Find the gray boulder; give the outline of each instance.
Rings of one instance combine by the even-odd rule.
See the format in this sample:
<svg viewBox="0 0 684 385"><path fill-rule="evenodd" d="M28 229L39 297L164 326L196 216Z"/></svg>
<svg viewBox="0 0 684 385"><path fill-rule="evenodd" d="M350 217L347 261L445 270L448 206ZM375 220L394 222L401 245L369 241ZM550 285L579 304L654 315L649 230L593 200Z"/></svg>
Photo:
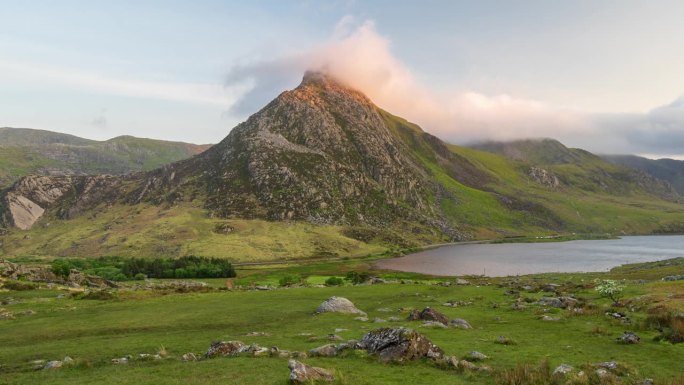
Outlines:
<svg viewBox="0 0 684 385"><path fill-rule="evenodd" d="M438 322L446 326L450 325L449 324L449 320L447 316L429 307L425 307L422 311L414 310L409 314L408 319L410 321L414 321L418 320Z"/></svg>
<svg viewBox="0 0 684 385"><path fill-rule="evenodd" d="M240 341L213 341L210 347L205 355L206 358L211 358L219 356L234 356L240 353L246 349L245 344Z"/></svg>
<svg viewBox="0 0 684 385"><path fill-rule="evenodd" d="M411 329L400 327L395 328L383 328L372 330L364 336L360 344L370 354L379 357L379 359L385 362L403 362L415 360L423 358L437 359L443 357L444 353L440 348L435 345L425 336Z"/></svg>
<svg viewBox="0 0 684 385"><path fill-rule="evenodd" d="M316 309L316 313L333 312L355 314L359 314L365 316L366 313L356 308L354 304L349 300L345 298L341 297L337 297L333 296L325 301Z"/></svg>
<svg viewBox="0 0 684 385"><path fill-rule="evenodd" d="M316 382L334 382L334 376L327 370L322 368L309 366L295 360L289 360L288 367L290 370L290 383L294 385L315 383Z"/></svg>
<svg viewBox="0 0 684 385"><path fill-rule="evenodd" d="M452 320L448 323L453 327L454 327L462 329L472 329L472 326L465 320L463 319L457 318Z"/></svg>
<svg viewBox="0 0 684 385"><path fill-rule="evenodd" d="M618 337L617 340L619 343L630 344L636 344L640 343L640 337L634 333L630 331L625 331L622 336Z"/></svg>

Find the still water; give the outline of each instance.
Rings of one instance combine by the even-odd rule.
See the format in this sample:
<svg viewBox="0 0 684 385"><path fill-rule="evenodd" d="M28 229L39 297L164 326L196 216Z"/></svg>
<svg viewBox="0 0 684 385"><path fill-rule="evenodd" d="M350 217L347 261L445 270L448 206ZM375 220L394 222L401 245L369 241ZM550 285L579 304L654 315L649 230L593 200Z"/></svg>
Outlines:
<svg viewBox="0 0 684 385"><path fill-rule="evenodd" d="M647 262L684 256L684 235L673 236L630 236L612 240L582 240L563 242L535 243L477 244L452 245L424 251L398 258L383 260L376 264L378 268L436 275L474 275L501 276L553 272L600 272L626 263Z"/></svg>

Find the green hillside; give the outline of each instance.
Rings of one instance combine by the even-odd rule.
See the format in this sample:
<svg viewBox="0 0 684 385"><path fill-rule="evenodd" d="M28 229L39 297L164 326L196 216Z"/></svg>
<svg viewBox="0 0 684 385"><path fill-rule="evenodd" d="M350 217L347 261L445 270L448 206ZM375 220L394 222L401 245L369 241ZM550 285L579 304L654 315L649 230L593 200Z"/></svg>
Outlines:
<svg viewBox="0 0 684 385"><path fill-rule="evenodd" d="M96 141L65 134L41 130L9 128L0 128L0 188L8 186L20 177L31 174L61 175L76 174L122 174L134 171L150 170L172 162L187 158L206 150L209 146L177 142L121 136L105 141Z"/></svg>

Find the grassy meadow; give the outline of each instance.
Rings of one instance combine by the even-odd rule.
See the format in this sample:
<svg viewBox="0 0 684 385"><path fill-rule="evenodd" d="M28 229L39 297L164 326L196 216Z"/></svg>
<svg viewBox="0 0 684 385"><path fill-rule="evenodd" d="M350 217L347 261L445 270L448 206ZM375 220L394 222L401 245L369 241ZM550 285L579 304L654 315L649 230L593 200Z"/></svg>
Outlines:
<svg viewBox="0 0 684 385"><path fill-rule="evenodd" d="M17 299L17 303L0 306L16 315L15 319L0 321L0 384L286 384L288 376L287 359L266 357L217 358L195 362L181 362L180 357L186 352L204 353L213 340L235 340L293 351L304 351L329 343L328 334L337 334L345 340L361 338L368 330L385 326L408 326L425 334L448 354L461 357L474 350L491 357L485 362L494 372L461 372L440 368L425 360L406 364L383 364L359 351L335 358L306 358L303 362L332 370L341 384L416 383L447 384L487 384L504 383L507 371L525 362L535 366L546 360L552 369L563 363L591 372L589 365L612 360L626 366L620 383L629 384L653 377L657 384L670 384L683 374L684 345L653 339L660 333L643 323L656 308L684 311L684 281L664 282L658 278L684 269L684 261L625 266L608 273L578 274L550 274L509 278L470 277L470 286L441 285L451 279L372 270L372 260L355 260L312 264L251 267L239 270L235 283L246 288L225 291L223 279L206 280L211 287L200 292L184 293L154 290L117 290L112 298L104 300L76 299L67 288L43 288L32 291L0 291L0 300ZM465 318L474 328L469 330L423 328L420 322L405 321L410 309L422 309L428 305L452 318ZM533 304L540 296L554 296L539 289L551 283L559 284L559 292L576 296L583 304L583 314ZM318 305L331 296L344 296L369 315L369 322L354 321L355 315L333 314L312 314ZM340 276L349 271L369 271L394 283L314 287L333 275ZM600 297L592 287L595 278L628 279L622 306L614 309L609 300ZM256 284L277 286L279 277L290 274L301 274L311 286L261 291L245 289ZM75 360L73 365L55 370L33 370L33 360L61 360L67 355ZM143 353L154 354L161 351L167 356L163 360L133 361L126 365L113 365L110 359ZM640 335L642 343L634 345L617 344L616 339L627 329ZM520 292L525 309L515 311L511 306L517 299L506 291L517 290L522 284L535 289ZM624 312L633 322L628 325L605 315L606 310ZM448 301L462 301L470 304L454 307L443 306ZM387 319L397 316L400 320L374 324L375 318ZM557 321L542 321L544 314L562 318ZM498 336L505 336L512 344L497 344ZM246 337L249 332L264 332L265 336ZM30 309L34 315L20 315Z"/></svg>

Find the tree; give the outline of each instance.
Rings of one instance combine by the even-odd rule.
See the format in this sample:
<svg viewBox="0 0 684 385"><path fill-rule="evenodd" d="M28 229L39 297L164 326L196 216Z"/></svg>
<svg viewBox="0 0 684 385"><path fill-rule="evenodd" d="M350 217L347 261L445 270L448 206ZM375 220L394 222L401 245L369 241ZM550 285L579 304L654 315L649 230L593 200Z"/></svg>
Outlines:
<svg viewBox="0 0 684 385"><path fill-rule="evenodd" d="M603 280L599 281L595 289L602 297L608 298L612 300L614 304L617 304L620 298L622 297L625 286L614 280Z"/></svg>

